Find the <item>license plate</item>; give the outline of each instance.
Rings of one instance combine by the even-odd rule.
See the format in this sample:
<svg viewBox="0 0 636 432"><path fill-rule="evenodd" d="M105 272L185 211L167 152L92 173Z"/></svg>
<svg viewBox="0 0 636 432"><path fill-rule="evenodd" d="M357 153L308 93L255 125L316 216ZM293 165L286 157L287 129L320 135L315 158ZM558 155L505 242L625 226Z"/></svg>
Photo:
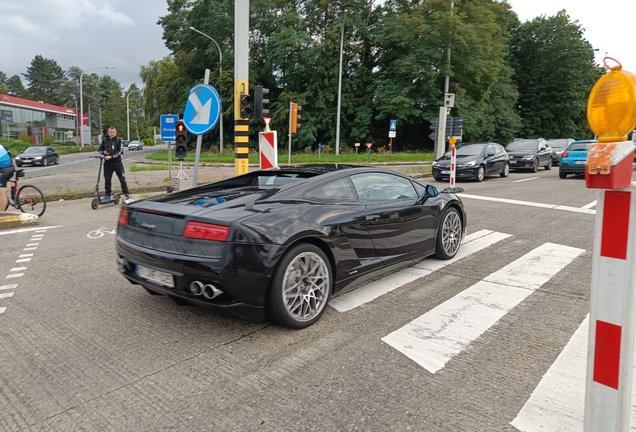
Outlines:
<svg viewBox="0 0 636 432"><path fill-rule="evenodd" d="M517 164L517 161L510 160L509 163L512 165Z"/></svg>
<svg viewBox="0 0 636 432"><path fill-rule="evenodd" d="M582 161L581 160L573 162L578 165L579 164L585 164L586 162L587 161Z"/></svg>
<svg viewBox="0 0 636 432"><path fill-rule="evenodd" d="M138 265L137 266L137 274L141 277L147 280L172 288L174 288L174 282L173 277L171 274L159 271Z"/></svg>
<svg viewBox="0 0 636 432"><path fill-rule="evenodd" d="M448 174L450 174L450 171L441 171L442 176L443 175Z"/></svg>

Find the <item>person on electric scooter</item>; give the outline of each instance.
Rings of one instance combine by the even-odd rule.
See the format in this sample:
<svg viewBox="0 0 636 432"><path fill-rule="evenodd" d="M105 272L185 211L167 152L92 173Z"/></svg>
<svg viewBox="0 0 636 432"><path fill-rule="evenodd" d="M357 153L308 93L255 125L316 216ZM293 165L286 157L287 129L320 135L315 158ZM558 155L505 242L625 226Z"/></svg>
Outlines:
<svg viewBox="0 0 636 432"><path fill-rule="evenodd" d="M104 158L104 166L105 194L100 201L107 201L111 199L111 183L113 172L117 174L124 195L126 200L130 200L129 192L124 173L124 168L121 155L122 156L124 149L123 142L121 138L117 136L117 129L112 126L108 128L108 136L103 139L98 151Z"/></svg>
<svg viewBox="0 0 636 432"><path fill-rule="evenodd" d="M0 143L0 211L4 211L8 208L7 188L7 181L11 179L15 171L12 157L10 152Z"/></svg>

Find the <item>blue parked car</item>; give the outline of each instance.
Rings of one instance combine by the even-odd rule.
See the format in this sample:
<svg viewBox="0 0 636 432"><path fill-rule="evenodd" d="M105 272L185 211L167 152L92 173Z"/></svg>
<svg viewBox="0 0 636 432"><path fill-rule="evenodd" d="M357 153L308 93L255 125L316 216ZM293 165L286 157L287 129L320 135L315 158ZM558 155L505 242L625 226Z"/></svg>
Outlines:
<svg viewBox="0 0 636 432"><path fill-rule="evenodd" d="M584 175L585 171L586 162L589 150L590 144L598 141L595 140L578 140L580 141L575 141L568 145L562 154L559 166L559 177L564 180L568 174Z"/></svg>

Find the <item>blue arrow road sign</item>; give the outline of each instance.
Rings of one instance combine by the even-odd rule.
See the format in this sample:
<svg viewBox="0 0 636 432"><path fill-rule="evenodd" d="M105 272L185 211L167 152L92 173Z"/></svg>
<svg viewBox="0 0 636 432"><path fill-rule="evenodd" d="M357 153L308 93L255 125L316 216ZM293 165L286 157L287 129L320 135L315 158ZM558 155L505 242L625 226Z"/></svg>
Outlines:
<svg viewBox="0 0 636 432"><path fill-rule="evenodd" d="M391 121L390 119L390 129L388 130L392 131L396 131L396 122L397 124L396 120L392 119Z"/></svg>
<svg viewBox="0 0 636 432"><path fill-rule="evenodd" d="M161 141L164 142L176 142L176 124L179 119L178 115L166 114L161 114L160 119Z"/></svg>
<svg viewBox="0 0 636 432"><path fill-rule="evenodd" d="M217 90L212 86L205 84L197 84L191 89L185 109L183 119L186 129L191 133L195 135L202 135L207 133L215 127L219 120L221 109L221 99Z"/></svg>

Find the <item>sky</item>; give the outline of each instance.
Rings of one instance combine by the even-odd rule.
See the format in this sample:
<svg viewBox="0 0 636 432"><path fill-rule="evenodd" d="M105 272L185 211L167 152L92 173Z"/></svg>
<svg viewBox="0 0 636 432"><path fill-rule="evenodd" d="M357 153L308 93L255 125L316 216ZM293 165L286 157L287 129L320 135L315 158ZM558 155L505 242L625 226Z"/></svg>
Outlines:
<svg viewBox="0 0 636 432"><path fill-rule="evenodd" d="M167 14L167 2L163 0L0 0L0 70L10 76L24 73L36 54L55 61L65 70L74 65L84 70L104 66L115 66L115 70L98 69L87 73L106 74L117 80L127 89L133 83L140 87L144 86L139 75L140 67L169 54L162 38L162 29L157 23L159 17ZM636 0L606 0L594 3L582 0L507 0L522 22L529 20L541 15L552 16L564 8L572 20L577 20L585 30L585 37L597 51L596 61L601 64L605 53L622 63L624 69L636 73L636 50L634 46L632 25L636 16Z"/></svg>

